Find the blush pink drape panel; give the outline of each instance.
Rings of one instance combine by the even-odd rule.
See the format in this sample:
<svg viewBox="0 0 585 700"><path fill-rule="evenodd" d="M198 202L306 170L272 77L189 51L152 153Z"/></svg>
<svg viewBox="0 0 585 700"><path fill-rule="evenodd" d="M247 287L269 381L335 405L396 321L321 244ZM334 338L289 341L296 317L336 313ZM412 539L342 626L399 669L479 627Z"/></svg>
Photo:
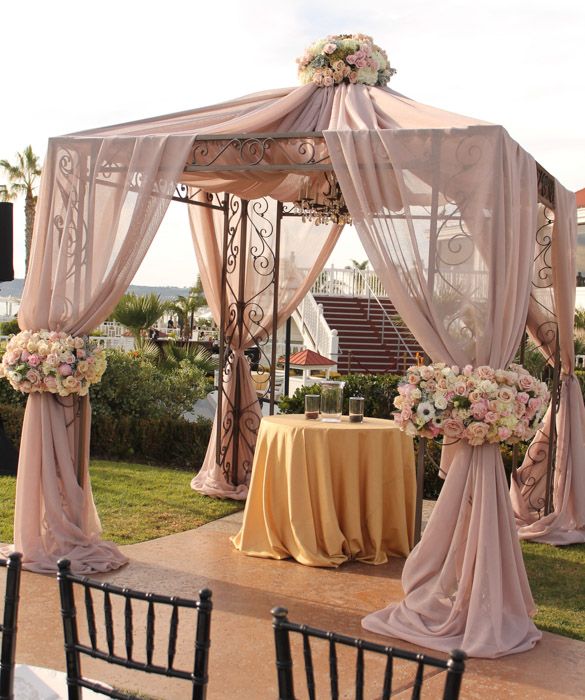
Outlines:
<svg viewBox="0 0 585 700"><path fill-rule="evenodd" d="M45 162L36 216L32 255L19 314L19 324L22 329L62 330L79 336L87 333L106 318L129 285L157 230L184 164L192 139L159 136L142 138L63 138L51 140ZM17 482L14 547L24 554L25 568L40 572L54 572L59 557L70 558L74 572L83 573L112 570L127 562L114 544L100 540L101 525L94 506L88 470L89 444L82 457L82 487L76 479L77 456L76 441L80 426L72 397L61 399L49 394L33 394L28 398L23 429Z"/></svg>
<svg viewBox="0 0 585 700"><path fill-rule="evenodd" d="M538 333L538 329L554 323L558 332L561 363L561 377L560 398L556 419L557 441L554 465L553 498L553 509L550 514L539 518L538 510L545 501L546 471L552 417L550 408L545 417L543 428L536 435L524 461L511 485L510 491L520 538L557 545L585 543L585 411L581 389L574 372L574 355L573 332L575 303L576 245L576 218L575 195L563 188L557 181L555 189L555 210L552 228L550 269L546 271L552 278L552 284L542 291L537 285L533 294L537 298L529 309L528 326L537 343L542 344L548 337ZM542 352L548 357L553 356L554 347L547 343ZM542 273L535 269L535 276L542 278ZM547 295L546 301L541 299L542 295Z"/></svg>
<svg viewBox="0 0 585 700"><path fill-rule="evenodd" d="M259 404L248 361L243 351L253 345L256 339L266 340L262 327L269 332L272 327L273 287L266 283L271 274L273 261L262 240L269 222L275 224L275 201L270 202L267 209L263 202L250 202L248 210L249 221L247 246L242 257L241 240L238 236L230 248L240 248L237 264L228 266L226 306L235 309L238 286L239 265L245 265L245 299L248 303L242 338L230 319L225 330L232 338L233 355L229 368L223 375L222 420L234 418L231 409L235 400L235 372L240 374L241 410L238 469L238 486L232 485L216 459L217 415L214 422L211 438L203 465L192 481L192 488L209 496L230 498L244 500L247 494L257 430L261 416ZM314 226L295 217L282 219L278 296L278 327L282 324L299 304L324 266L341 232L341 226ZM189 210L193 239L203 288L215 321L219 325L221 321L222 244L224 224L223 217L219 212L193 205ZM233 448L228 439L221 446L227 451L226 462L232 463ZM202 192L198 199L204 199Z"/></svg>
<svg viewBox="0 0 585 700"><path fill-rule="evenodd" d="M511 360L522 336L528 305L536 213L536 170L534 161L498 126L473 126L466 129L375 130L325 132L325 136L337 176L364 248L399 312L433 361L505 368ZM542 637L531 620L534 608L517 537L501 456L497 446L470 447L465 441L451 450L448 476L422 539L406 561L402 581L406 597L401 603L369 615L362 621L366 629L444 651L459 647L472 656L492 658L529 649Z"/></svg>

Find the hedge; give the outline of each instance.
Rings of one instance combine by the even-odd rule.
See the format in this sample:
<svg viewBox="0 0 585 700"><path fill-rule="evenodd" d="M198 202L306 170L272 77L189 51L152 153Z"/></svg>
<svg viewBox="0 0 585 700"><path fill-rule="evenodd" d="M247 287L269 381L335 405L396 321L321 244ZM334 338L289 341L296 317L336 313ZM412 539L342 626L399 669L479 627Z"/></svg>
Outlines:
<svg viewBox="0 0 585 700"><path fill-rule="evenodd" d="M115 418L105 415L92 416L91 443L91 457L118 460L127 460L172 466L188 470L198 470L202 464L210 437L212 422L206 419L190 422L183 419L165 418L137 418L130 416L122 416ZM0 415L7 436L14 446L19 446L25 408L7 405L0 405Z"/></svg>

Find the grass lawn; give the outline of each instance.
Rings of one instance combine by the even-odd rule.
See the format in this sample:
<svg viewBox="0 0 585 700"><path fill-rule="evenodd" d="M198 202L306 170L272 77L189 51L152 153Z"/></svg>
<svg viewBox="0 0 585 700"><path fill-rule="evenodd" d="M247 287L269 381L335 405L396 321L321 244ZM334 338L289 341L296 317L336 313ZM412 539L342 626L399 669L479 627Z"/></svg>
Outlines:
<svg viewBox="0 0 585 700"><path fill-rule="evenodd" d="M528 542L522 542L522 550L531 588L538 610L535 620L536 625L541 629L585 641L585 544L560 547Z"/></svg>
<svg viewBox="0 0 585 700"><path fill-rule="evenodd" d="M243 507L243 503L208 498L191 490L189 485L192 475L186 472L165 468L118 462L92 461L90 468L94 497L104 530L103 537L119 544L131 544L190 529L237 511ZM538 610L535 621L538 628L585 641L585 545L559 547L523 542L522 549L532 591ZM11 542L13 535L13 513L15 477L0 477L0 542Z"/></svg>
<svg viewBox="0 0 585 700"><path fill-rule="evenodd" d="M193 475L188 472L166 468L120 462L92 461L90 467L91 479L94 497L103 528L103 538L122 544L131 544L194 528L244 508L243 503L206 497L192 490L189 485ZM15 477L0 477L0 542L13 542L13 529Z"/></svg>

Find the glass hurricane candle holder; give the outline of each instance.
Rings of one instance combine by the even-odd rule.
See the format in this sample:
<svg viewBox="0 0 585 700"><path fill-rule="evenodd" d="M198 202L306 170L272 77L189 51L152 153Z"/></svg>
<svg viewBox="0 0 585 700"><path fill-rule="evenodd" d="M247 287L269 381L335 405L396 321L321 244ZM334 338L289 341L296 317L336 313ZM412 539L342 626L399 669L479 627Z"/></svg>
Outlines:
<svg viewBox="0 0 585 700"><path fill-rule="evenodd" d="M326 422L340 422L342 413L343 401L343 392L344 382L334 381L325 381L321 383L321 421Z"/></svg>
<svg viewBox="0 0 585 700"><path fill-rule="evenodd" d="M362 422L364 417L364 397L349 397L349 418L350 422Z"/></svg>
<svg viewBox="0 0 585 700"><path fill-rule="evenodd" d="M317 394L307 394L305 397L305 418L309 420L315 420L319 418L320 402L321 397Z"/></svg>

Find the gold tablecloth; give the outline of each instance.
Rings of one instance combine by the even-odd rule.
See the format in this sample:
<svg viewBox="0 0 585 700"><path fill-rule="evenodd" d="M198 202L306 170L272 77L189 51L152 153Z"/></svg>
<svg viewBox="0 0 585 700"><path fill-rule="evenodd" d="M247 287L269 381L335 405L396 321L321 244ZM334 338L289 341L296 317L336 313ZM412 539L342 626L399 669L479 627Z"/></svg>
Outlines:
<svg viewBox="0 0 585 700"><path fill-rule="evenodd" d="M416 491L415 465L412 439L399 430L392 421L365 418L363 423L350 423L346 416L340 424L306 420L303 415L281 415L262 418L259 430L249 491L241 530L232 540L236 548L249 555L277 559L292 557L302 564L317 566L337 566L350 558L374 564L386 563L388 554L407 557L413 543Z"/></svg>

